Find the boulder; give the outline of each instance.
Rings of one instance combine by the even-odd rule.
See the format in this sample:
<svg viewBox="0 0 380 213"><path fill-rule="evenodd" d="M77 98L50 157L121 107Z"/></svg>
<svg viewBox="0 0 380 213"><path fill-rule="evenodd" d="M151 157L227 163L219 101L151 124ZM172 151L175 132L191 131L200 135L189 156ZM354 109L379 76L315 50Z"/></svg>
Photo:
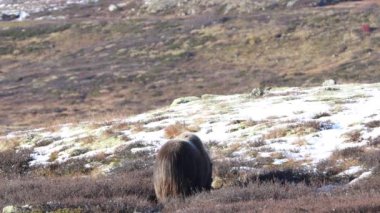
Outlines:
<svg viewBox="0 0 380 213"><path fill-rule="evenodd" d="M260 97L264 95L265 94L265 90L267 90L263 87L257 87L259 88L254 88L251 92L251 94L250 92L251 97Z"/></svg>
<svg viewBox="0 0 380 213"><path fill-rule="evenodd" d="M113 12L120 10L120 9L117 5L113 4L110 4L108 7L108 11Z"/></svg>
<svg viewBox="0 0 380 213"><path fill-rule="evenodd" d="M3 208L3 213L22 213L22 209L16 206L7 206Z"/></svg>
<svg viewBox="0 0 380 213"><path fill-rule="evenodd" d="M328 79L330 80L325 80L322 85L323 86L325 87L332 86L336 85L336 81L333 79Z"/></svg>

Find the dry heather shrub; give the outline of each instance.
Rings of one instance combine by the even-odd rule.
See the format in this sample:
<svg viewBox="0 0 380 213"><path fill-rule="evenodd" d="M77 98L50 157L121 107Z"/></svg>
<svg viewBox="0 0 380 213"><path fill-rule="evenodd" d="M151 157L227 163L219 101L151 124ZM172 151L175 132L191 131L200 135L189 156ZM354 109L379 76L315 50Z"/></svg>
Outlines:
<svg viewBox="0 0 380 213"><path fill-rule="evenodd" d="M51 164L44 166L37 166L33 168L33 173L37 176L51 177L66 176L75 176L88 175L93 169L93 168L86 166L89 162L91 160L83 159L70 159L62 163L54 162Z"/></svg>
<svg viewBox="0 0 380 213"><path fill-rule="evenodd" d="M359 158L359 162L363 164L368 168L379 168L380 166L380 150L367 150L367 151L361 154L358 158Z"/></svg>
<svg viewBox="0 0 380 213"><path fill-rule="evenodd" d="M59 154L59 152L57 151L55 151L51 153L49 157L49 162L53 162L54 161L58 158Z"/></svg>
<svg viewBox="0 0 380 213"><path fill-rule="evenodd" d="M380 136L377 137L373 139L372 137L368 142L368 144L369 146L378 147L380 146Z"/></svg>
<svg viewBox="0 0 380 213"><path fill-rule="evenodd" d="M263 137L259 137L261 138L258 138L253 141L251 141L247 142L249 147L260 147L266 145L265 139Z"/></svg>
<svg viewBox="0 0 380 213"><path fill-rule="evenodd" d="M5 176L17 176L22 175L28 171L29 169L29 163L32 159L30 155L34 151L31 149L22 149L20 150L8 150L0 152L0 177L4 175Z"/></svg>
<svg viewBox="0 0 380 213"><path fill-rule="evenodd" d="M4 180L0 181L0 209L6 205L11 203L13 205L20 206L26 203L32 205L36 212L60 212L66 208L66 212L72 212L72 208L78 208L83 212L159 212L159 207L154 201L154 195L153 186L151 182L152 170L142 170L120 174L115 174L108 176L98 176L97 178L85 177L51 177L47 178L39 177L32 177L10 180Z"/></svg>
<svg viewBox="0 0 380 213"><path fill-rule="evenodd" d="M365 153L365 151L363 147L350 147L341 150L335 151L332 155L332 157L337 159L341 158L346 159L348 158L355 159L361 156Z"/></svg>
<svg viewBox="0 0 380 213"><path fill-rule="evenodd" d="M93 136L87 136L85 137L77 140L80 141L82 143L86 144L90 144L95 142L96 140L97 139Z"/></svg>
<svg viewBox="0 0 380 213"><path fill-rule="evenodd" d="M323 117L327 117L331 116L331 114L327 112L321 112L323 113L319 113L313 116L312 118L314 119L318 119Z"/></svg>
<svg viewBox="0 0 380 213"><path fill-rule="evenodd" d="M21 144L19 143L21 143L19 138L14 138L10 139L0 140L0 151L3 150L13 150Z"/></svg>
<svg viewBox="0 0 380 213"><path fill-rule="evenodd" d="M308 144L307 140L303 138L299 138L292 143L294 145L300 146L304 146Z"/></svg>
<svg viewBox="0 0 380 213"><path fill-rule="evenodd" d="M226 148L227 149L222 150L222 154L227 157L232 157L234 152L238 151L242 147L240 143L234 143L230 145Z"/></svg>
<svg viewBox="0 0 380 213"><path fill-rule="evenodd" d="M359 130L353 130L349 132L343 134L342 137L346 139L345 142L349 142L347 143L354 142L361 142L363 138L362 137L361 131Z"/></svg>
<svg viewBox="0 0 380 213"><path fill-rule="evenodd" d="M99 162L104 162L107 158L107 157L110 155L104 152L100 152L98 153L91 158L93 160Z"/></svg>
<svg viewBox="0 0 380 213"><path fill-rule="evenodd" d="M270 157L273 159L283 159L287 157L283 154L285 153L279 152L274 152L270 154Z"/></svg>
<svg viewBox="0 0 380 213"><path fill-rule="evenodd" d="M122 131L127 130L131 128L131 124L126 122L121 122L123 123L118 123L112 126L111 129L115 131Z"/></svg>
<svg viewBox="0 0 380 213"><path fill-rule="evenodd" d="M266 139L273 139L277 138L284 137L288 134L289 129L287 128L278 128L271 130L263 137Z"/></svg>
<svg viewBox="0 0 380 213"><path fill-rule="evenodd" d="M366 127L369 128L375 128L380 127L380 120L373 120L375 121L371 121L365 124Z"/></svg>
<svg viewBox="0 0 380 213"><path fill-rule="evenodd" d="M301 135L305 135L316 132L326 129L330 128L330 122L326 122L310 121L305 121L307 122L298 123L300 124L291 125L288 127L291 131L292 134Z"/></svg>
<svg viewBox="0 0 380 213"><path fill-rule="evenodd" d="M350 166L354 166L359 164L359 158L365 154L365 152L364 148L360 147L350 147L342 150L338 150L333 152L329 159L324 160L318 163L317 166L317 170L329 176L332 176L338 174L343 171L348 169Z"/></svg>
<svg viewBox="0 0 380 213"><path fill-rule="evenodd" d="M316 167L317 171L327 175L328 176L332 176L338 174L344 170L340 165L337 165L335 161L331 159L327 159L319 162Z"/></svg>
<svg viewBox="0 0 380 213"><path fill-rule="evenodd" d="M257 125L258 123L257 121L250 119L246 120L234 120L229 123L229 125L232 125L239 124L243 127L251 127Z"/></svg>
<svg viewBox="0 0 380 213"><path fill-rule="evenodd" d="M145 128L143 123L136 123L132 125L132 132L137 133L143 131Z"/></svg>
<svg viewBox="0 0 380 213"><path fill-rule="evenodd" d="M307 122L302 122L297 124L293 124L286 127L278 128L274 129L270 131L265 135L265 139L273 139L287 136L288 135L297 135L302 136L300 135L305 135L320 131L322 130L331 128L332 124L329 122L309 121L305 121Z"/></svg>
<svg viewBox="0 0 380 213"><path fill-rule="evenodd" d="M184 123L179 122L175 122L177 123L167 126L164 130L164 134L165 138L172 139L176 137L185 132L195 132L199 131L199 127L197 126L189 126Z"/></svg>

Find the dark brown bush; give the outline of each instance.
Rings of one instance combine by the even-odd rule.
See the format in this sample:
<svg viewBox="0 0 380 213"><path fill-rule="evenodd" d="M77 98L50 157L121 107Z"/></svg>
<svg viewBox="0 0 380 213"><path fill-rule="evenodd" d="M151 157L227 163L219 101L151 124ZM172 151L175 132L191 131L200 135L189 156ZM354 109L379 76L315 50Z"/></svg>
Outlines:
<svg viewBox="0 0 380 213"><path fill-rule="evenodd" d="M48 177L51 176L69 176L84 175L88 175L92 171L92 167L87 167L86 164L88 164L90 160L88 159L70 159L65 162L61 163L55 163L49 164L45 166L37 166L33 168L33 172L35 175Z"/></svg>
<svg viewBox="0 0 380 213"><path fill-rule="evenodd" d="M369 168L377 167L380 166L380 150L370 150L364 153L359 157L359 161L363 164Z"/></svg>
<svg viewBox="0 0 380 213"><path fill-rule="evenodd" d="M380 192L377 190L380 185L380 180L377 176L376 180L368 180L368 183L362 183L357 187L342 189L330 189L326 191L320 188L303 184L280 184L277 182L270 182L250 184L246 187L228 187L208 193L199 194L190 198L185 202L180 203L176 202L171 203L165 206L164 212L173 212L177 211L186 212L276 212L368 212L378 212L380 209L380 204L378 201L380 198ZM371 191L371 185L375 187Z"/></svg>
<svg viewBox="0 0 380 213"><path fill-rule="evenodd" d="M373 120L375 121L371 121L365 124L366 127L369 128L375 128L380 127L380 120Z"/></svg>
<svg viewBox="0 0 380 213"><path fill-rule="evenodd" d="M342 158L352 158L354 159L359 157L363 155L364 153L365 152L363 147L350 147L337 151L335 151L332 156L332 157L337 159Z"/></svg>
<svg viewBox="0 0 380 213"><path fill-rule="evenodd" d="M331 116L331 114L327 112L321 112L323 113L319 113L313 116L312 118L314 119L318 119L323 117L327 117Z"/></svg>
<svg viewBox="0 0 380 213"><path fill-rule="evenodd" d="M362 138L362 134L360 130L355 130L348 132L342 136L346 138L346 142L361 142Z"/></svg>
<svg viewBox="0 0 380 213"><path fill-rule="evenodd" d="M26 203L31 205L38 209L45 211L52 211L64 208L79 208L85 212L125 212L154 210L157 206L154 201L154 195L153 186L151 182L152 170L144 170L140 171L108 176L102 176L97 178L87 177L52 177L48 178L38 177L21 178L10 180L0 180L0 209L6 205L23 205Z"/></svg>
<svg viewBox="0 0 380 213"><path fill-rule="evenodd" d="M0 152L0 178L3 174L3 176L8 176L8 177L24 175L29 169L29 163L32 159L31 156L32 150L30 149L25 149L17 150L11 149L6 151Z"/></svg>
<svg viewBox="0 0 380 213"><path fill-rule="evenodd" d="M380 136L379 136L375 138L371 138L368 142L368 145L371 146L376 147L380 146Z"/></svg>

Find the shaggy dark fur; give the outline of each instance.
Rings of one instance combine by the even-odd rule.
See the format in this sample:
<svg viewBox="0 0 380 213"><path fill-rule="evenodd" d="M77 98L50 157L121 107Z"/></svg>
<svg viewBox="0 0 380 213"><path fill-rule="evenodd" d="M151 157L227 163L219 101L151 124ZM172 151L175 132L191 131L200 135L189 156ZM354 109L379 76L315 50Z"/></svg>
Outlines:
<svg viewBox="0 0 380 213"><path fill-rule="evenodd" d="M158 200L164 202L173 197L179 197L183 198L193 193L203 190L209 190L211 186L212 165L209 157L203 146L202 142L197 136L189 134L181 135L182 139L171 140L164 144L158 153L155 164L153 181L156 194Z"/></svg>

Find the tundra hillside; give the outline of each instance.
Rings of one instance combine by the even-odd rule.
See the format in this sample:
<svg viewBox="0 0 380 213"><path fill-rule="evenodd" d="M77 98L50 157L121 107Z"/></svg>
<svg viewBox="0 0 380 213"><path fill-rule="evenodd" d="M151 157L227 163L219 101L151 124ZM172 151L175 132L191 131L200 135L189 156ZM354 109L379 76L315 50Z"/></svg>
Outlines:
<svg viewBox="0 0 380 213"><path fill-rule="evenodd" d="M18 0L0 0L0 178L0 209L4 212L273 212L380 212L380 53L380 7L377 0L355 1L323 0L122 0ZM164 205L158 203L153 186L153 165L158 151L166 141L175 138L185 132L196 134L203 141L213 164L211 192L196 193L185 200L172 200Z"/></svg>
<svg viewBox="0 0 380 213"><path fill-rule="evenodd" d="M200 1L193 5L190 1L116 1L104 0L82 5L69 5L60 10L43 10L34 4L32 8L22 7L27 11L42 10L38 13L32 13L25 21L0 22L0 132L6 132L68 121L90 120L102 116L116 117L122 114L134 114L166 105L176 97L209 93L220 94L230 94L247 91L261 84L269 86L309 86L319 84L325 79L332 78L340 82L376 82L380 79L378 70L380 41L379 21L379 6L373 1L352 2L348 1L330 5L328 1L244 1L237 3L228 0Z"/></svg>

